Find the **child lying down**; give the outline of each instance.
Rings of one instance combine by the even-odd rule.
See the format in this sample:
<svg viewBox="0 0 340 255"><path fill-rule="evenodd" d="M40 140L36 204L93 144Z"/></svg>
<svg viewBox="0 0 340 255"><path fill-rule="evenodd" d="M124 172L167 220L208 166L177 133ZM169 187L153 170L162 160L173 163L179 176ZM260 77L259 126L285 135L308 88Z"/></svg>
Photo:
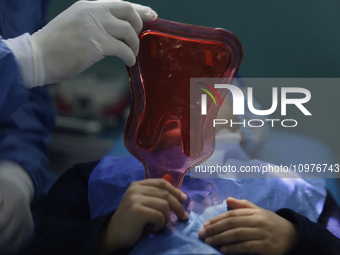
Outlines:
<svg viewBox="0 0 340 255"><path fill-rule="evenodd" d="M325 190L323 179L282 179L276 178L250 179L228 179L224 178L198 179L185 176L181 191L175 188L163 179L144 179L144 167L138 160L132 157L105 157L100 163L96 162L76 165L62 176L50 191L34 243L20 254L22 255L57 254L190 254L243 254L247 253L266 254L340 254L340 210L329 193ZM234 164L260 164L259 160L249 160L239 145L232 143L218 143L212 157L223 154L223 158Z"/></svg>

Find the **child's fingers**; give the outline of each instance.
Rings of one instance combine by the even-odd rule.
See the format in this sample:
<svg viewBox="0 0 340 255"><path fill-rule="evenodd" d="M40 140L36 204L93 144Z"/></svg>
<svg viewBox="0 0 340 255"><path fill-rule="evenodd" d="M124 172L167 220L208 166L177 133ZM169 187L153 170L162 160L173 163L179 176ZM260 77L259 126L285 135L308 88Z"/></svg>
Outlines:
<svg viewBox="0 0 340 255"><path fill-rule="evenodd" d="M227 206L233 209L248 208L254 208L252 209L260 208L258 207L247 200L243 199L241 200L230 197L226 200Z"/></svg>
<svg viewBox="0 0 340 255"><path fill-rule="evenodd" d="M204 227L215 224L215 223L227 218L237 217L244 216L250 216L254 214L256 214L255 213L254 209L240 209L236 210L231 210L223 213L211 219L204 223Z"/></svg>
<svg viewBox="0 0 340 255"><path fill-rule="evenodd" d="M226 244L231 243L240 242L263 239L265 236L263 232L258 228L254 228L242 227L240 228L232 229L221 233L216 235L211 236L204 239L204 242L208 244L213 246Z"/></svg>
<svg viewBox="0 0 340 255"><path fill-rule="evenodd" d="M144 227L147 223L151 223L153 226L153 230L156 232L160 230L165 226L167 222L165 218L163 213L160 211L146 206L139 208L139 216L141 220L142 226Z"/></svg>
<svg viewBox="0 0 340 255"><path fill-rule="evenodd" d="M163 179L146 179L146 180L135 182L133 183L138 183L138 184L146 186L151 186L156 187L160 189L164 189L171 193L174 196L181 202L185 202L187 198L187 196L185 193L171 185L169 182Z"/></svg>
<svg viewBox="0 0 340 255"><path fill-rule="evenodd" d="M252 210L254 209L260 208L255 205L251 203L247 200L240 200L230 197L226 200L227 205L232 209L239 209L237 210L230 210L217 216L218 217L213 218L208 221L204 223L204 227L205 227L221 220L227 217L243 216L255 214L253 213L256 213Z"/></svg>
<svg viewBox="0 0 340 255"><path fill-rule="evenodd" d="M169 204L166 200L159 198L156 197L142 196L140 200L141 205L145 207L152 208L162 213L164 217L165 223L165 224L169 221L170 217L170 208Z"/></svg>
<svg viewBox="0 0 340 255"><path fill-rule="evenodd" d="M247 241L239 243L227 245L222 246L220 250L222 254L238 254L249 253L254 254L252 253L258 254L258 253L262 254L265 250L266 248L262 240L250 240L252 241Z"/></svg>
<svg viewBox="0 0 340 255"><path fill-rule="evenodd" d="M199 233L199 237L202 238L210 237L229 230L234 229L245 227L258 227L259 223L254 218L247 216L239 216L241 217L236 217L226 218L219 221L200 230Z"/></svg>
<svg viewBox="0 0 340 255"><path fill-rule="evenodd" d="M182 205L175 196L174 196L166 190L153 187L149 187L145 189L144 188L143 193L144 197L151 198L156 198L162 200L161 207L163 208L167 207L167 210L170 211L170 210L174 212L180 220L187 220L188 216L188 214L185 210ZM151 203L150 205L152 207L153 207ZM149 201L153 201L153 199L151 200ZM159 207L159 205L156 206Z"/></svg>
<svg viewBox="0 0 340 255"><path fill-rule="evenodd" d="M138 191L144 195L146 195L161 198L168 202L171 211L175 213L180 220L188 220L188 214L185 210L180 202L183 201L183 202L188 198L185 194L178 189L174 188L170 183L163 179L149 179L138 182L133 186L140 185L144 188ZM182 196L185 195L185 197Z"/></svg>
<svg viewBox="0 0 340 255"><path fill-rule="evenodd" d="M157 197L168 200L169 196L170 197L174 199L180 203L180 202L177 197L173 195L174 194L165 189L161 189L157 187L151 186L143 186L143 189L139 189L138 192L138 193L146 196L150 196Z"/></svg>

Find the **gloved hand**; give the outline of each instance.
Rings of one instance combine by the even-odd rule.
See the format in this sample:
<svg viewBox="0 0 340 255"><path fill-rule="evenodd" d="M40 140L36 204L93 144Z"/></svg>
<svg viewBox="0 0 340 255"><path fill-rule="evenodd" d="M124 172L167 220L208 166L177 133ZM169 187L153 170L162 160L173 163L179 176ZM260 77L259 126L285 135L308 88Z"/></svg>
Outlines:
<svg viewBox="0 0 340 255"><path fill-rule="evenodd" d="M30 207L30 203L34 192L33 183L28 175L20 166L15 163L7 161L2 161L0 164L0 254L7 254L16 252L32 238L33 234L34 226Z"/></svg>
<svg viewBox="0 0 340 255"><path fill-rule="evenodd" d="M81 1L77 2L56 17L43 28L29 37L27 34L20 37L20 44L16 38L4 41L12 51L18 60L25 87L30 88L37 86L59 82L75 76L83 71L106 56L116 56L122 59L129 67L135 63L139 48L139 43L138 34L142 28L142 20L147 21L151 21L156 19L157 15L151 8L136 4L132 4L128 2L103 0L101 1ZM27 52L29 44L31 47L31 52Z"/></svg>

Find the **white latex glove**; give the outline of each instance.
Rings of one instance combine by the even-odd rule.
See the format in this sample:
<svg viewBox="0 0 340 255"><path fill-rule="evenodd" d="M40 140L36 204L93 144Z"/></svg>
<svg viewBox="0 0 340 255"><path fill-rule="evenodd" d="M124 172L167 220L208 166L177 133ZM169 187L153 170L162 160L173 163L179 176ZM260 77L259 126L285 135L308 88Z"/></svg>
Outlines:
<svg viewBox="0 0 340 255"><path fill-rule="evenodd" d="M34 226L30 207L30 203L34 194L34 187L31 179L25 171L16 163L8 161L2 161L0 164L0 254L6 254L15 253L33 237Z"/></svg>
<svg viewBox="0 0 340 255"><path fill-rule="evenodd" d="M131 66L135 63L139 48L139 43L138 34L142 28L142 21L151 21L157 19L157 14L149 7L144 6L127 2L102 0L100 1L81 1L77 2L63 12L50 22L42 29L30 36L28 34L9 40L4 40L7 45L13 52L19 63L20 68L25 87L30 88L37 86L59 82L75 76L102 59L106 56L116 56L122 59L126 65Z"/></svg>

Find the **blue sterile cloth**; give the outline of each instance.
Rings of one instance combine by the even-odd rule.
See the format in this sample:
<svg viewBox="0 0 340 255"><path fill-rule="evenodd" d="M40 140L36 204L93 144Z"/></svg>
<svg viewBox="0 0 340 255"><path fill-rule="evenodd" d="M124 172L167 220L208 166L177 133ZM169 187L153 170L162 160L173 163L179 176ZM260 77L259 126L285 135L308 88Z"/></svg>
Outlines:
<svg viewBox="0 0 340 255"><path fill-rule="evenodd" d="M326 195L325 182L321 179L311 179L307 181L300 179L257 178L239 179L209 178L204 179L192 178L186 175L181 189L188 195L188 200L183 204L189 213L189 220L185 222L177 222L174 217L163 230L155 234L144 235L131 252L133 254L219 254L218 250L202 242L198 237L198 231L203 228L203 223L227 210L225 199L230 196L240 199L246 199L260 207L273 211L283 208L290 208L316 222L323 208ZM105 157L94 170L90 176L88 196L92 219L116 209L129 184L137 180L141 180L145 178L143 165L133 157ZM209 158L209 162L230 163L237 165L258 165L267 163L257 160L249 160L239 145L232 143L217 143L214 154Z"/></svg>

